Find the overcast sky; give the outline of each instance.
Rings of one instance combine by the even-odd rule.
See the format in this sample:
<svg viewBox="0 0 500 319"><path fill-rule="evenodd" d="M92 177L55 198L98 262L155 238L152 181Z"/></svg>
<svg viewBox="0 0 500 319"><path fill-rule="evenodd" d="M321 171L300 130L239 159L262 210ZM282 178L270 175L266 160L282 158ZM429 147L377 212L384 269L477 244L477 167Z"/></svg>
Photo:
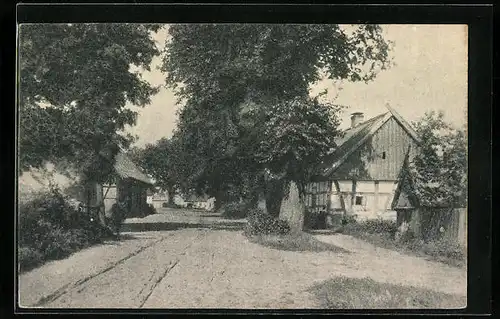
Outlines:
<svg viewBox="0 0 500 319"><path fill-rule="evenodd" d="M348 126L351 112L363 112L366 119L388 111L385 107L387 102L408 121L415 121L422 117L426 111L441 110L445 113L445 119L456 126L465 125L467 117L467 30L465 25L383 25L385 38L394 42L392 53L395 64L391 69L381 72L374 81L367 84L361 83L340 83L341 90L337 91L338 84L323 80L312 88L313 93L319 92L326 88L330 89L327 97L338 104L349 106L344 112L342 128ZM151 104L141 109L133 108L139 111L137 124L128 131L139 136L136 146L142 146L147 143L151 143L163 137L170 137L176 124L178 106L172 90L162 88L160 92L152 98ZM160 61L157 57L150 72L144 72L143 77L154 85L164 84L164 75L156 68ZM155 37L160 47L164 44L167 35L166 31L161 31Z"/></svg>

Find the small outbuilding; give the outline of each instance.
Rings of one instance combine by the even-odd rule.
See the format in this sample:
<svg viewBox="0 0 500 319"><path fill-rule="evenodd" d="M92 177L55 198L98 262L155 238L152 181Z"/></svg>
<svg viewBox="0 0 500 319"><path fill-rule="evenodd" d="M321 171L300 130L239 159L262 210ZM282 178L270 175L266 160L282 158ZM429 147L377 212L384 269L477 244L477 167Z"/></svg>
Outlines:
<svg viewBox="0 0 500 319"><path fill-rule="evenodd" d="M119 201L125 203L127 208L127 217L144 217L147 213L147 191L151 189L154 185L153 181L121 150L116 155L113 167L114 171L108 183L101 184L97 182L89 182L84 188L84 202L90 209L104 209L105 216L110 216L112 206ZM100 216L103 220L102 210Z"/></svg>

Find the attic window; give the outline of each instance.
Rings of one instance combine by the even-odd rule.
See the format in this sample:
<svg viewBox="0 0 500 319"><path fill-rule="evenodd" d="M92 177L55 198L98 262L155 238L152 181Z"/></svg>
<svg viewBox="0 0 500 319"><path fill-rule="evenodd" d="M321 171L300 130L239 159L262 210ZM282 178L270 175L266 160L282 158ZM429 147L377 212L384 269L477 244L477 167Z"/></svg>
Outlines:
<svg viewBox="0 0 500 319"><path fill-rule="evenodd" d="M386 153L384 150L382 153L382 159L385 159L386 157Z"/></svg>

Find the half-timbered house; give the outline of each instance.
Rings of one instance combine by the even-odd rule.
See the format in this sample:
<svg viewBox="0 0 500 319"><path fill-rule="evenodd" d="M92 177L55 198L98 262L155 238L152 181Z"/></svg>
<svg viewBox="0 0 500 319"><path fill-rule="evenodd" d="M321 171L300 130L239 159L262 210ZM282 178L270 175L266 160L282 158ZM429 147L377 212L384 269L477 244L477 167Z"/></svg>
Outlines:
<svg viewBox="0 0 500 319"><path fill-rule="evenodd" d="M116 155L113 167L113 173L108 183L103 184L95 182L88 182L84 188L83 202L90 208L103 209L105 214L100 216L110 216L112 206L119 201L125 203L127 212L127 217L143 217L147 209L147 190L153 187L153 181L147 176L140 169L123 151L119 151Z"/></svg>
<svg viewBox="0 0 500 319"><path fill-rule="evenodd" d="M404 178L404 167L418 151L419 139L413 128L393 109L388 106L388 112L379 115L365 121L362 113L353 113L351 117L351 125L337 141L337 149L333 154L323 160L311 181L306 187L306 207L311 213L324 212L331 214L346 214L353 215L360 219L364 219L380 217L396 219L395 209L411 209L414 205L411 195L402 187Z"/></svg>

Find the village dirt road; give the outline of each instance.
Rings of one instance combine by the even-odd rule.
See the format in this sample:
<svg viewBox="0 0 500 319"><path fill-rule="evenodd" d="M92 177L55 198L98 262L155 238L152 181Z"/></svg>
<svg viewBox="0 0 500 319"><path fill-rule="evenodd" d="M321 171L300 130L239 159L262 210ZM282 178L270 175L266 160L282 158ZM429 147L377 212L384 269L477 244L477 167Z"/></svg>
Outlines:
<svg viewBox="0 0 500 319"><path fill-rule="evenodd" d="M314 284L340 275L355 278L369 277L376 281L424 288L440 292L466 296L466 271L456 268L380 248L376 248L365 242L343 235L316 235L319 239L346 249L346 253L322 252L294 252L274 250L249 242L239 229L210 229L194 225L195 228L185 228L127 233L125 239L120 242L108 243L76 253L64 260L52 262L20 276L19 285L20 305L25 307L76 308L258 308L319 308L318 300L307 290Z"/></svg>

